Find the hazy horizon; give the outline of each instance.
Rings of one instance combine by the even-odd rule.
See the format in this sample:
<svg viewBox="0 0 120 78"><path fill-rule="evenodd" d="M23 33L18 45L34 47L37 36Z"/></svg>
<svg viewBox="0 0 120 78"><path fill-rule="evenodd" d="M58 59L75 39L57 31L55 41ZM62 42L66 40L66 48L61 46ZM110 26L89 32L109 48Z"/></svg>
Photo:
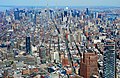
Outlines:
<svg viewBox="0 0 120 78"><path fill-rule="evenodd" d="M48 3L48 6L111 6L120 7L120 0L0 0L0 5L9 6L47 6Z"/></svg>

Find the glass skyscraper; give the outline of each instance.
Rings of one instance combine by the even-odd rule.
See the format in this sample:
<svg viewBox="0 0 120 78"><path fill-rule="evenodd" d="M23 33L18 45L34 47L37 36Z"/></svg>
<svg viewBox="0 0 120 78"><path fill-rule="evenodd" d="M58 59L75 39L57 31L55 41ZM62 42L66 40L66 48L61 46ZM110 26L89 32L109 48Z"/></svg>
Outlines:
<svg viewBox="0 0 120 78"><path fill-rule="evenodd" d="M31 50L31 48L30 37L28 35L26 38L26 53L29 54L30 54Z"/></svg>
<svg viewBox="0 0 120 78"><path fill-rule="evenodd" d="M116 62L115 51L115 42L112 40L108 39L108 41L107 39L105 43L104 54L104 62L103 66L104 64L103 74L103 78L115 78L115 66Z"/></svg>

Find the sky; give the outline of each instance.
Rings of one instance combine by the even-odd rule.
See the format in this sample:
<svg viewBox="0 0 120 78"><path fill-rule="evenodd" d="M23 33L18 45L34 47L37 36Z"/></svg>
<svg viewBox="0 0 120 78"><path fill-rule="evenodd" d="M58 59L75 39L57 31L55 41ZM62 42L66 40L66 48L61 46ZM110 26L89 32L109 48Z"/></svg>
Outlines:
<svg viewBox="0 0 120 78"><path fill-rule="evenodd" d="M120 7L120 0L0 0L0 5L10 5L25 6L46 6L48 2L48 6L115 6Z"/></svg>

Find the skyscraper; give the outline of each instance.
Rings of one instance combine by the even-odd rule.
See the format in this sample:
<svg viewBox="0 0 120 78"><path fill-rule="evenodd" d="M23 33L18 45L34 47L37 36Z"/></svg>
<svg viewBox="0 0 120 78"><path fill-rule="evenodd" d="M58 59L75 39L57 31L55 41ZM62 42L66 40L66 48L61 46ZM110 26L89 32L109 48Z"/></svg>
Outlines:
<svg viewBox="0 0 120 78"><path fill-rule="evenodd" d="M45 46L41 45L39 48L39 56L41 60L41 62L42 64L46 63L46 50Z"/></svg>
<svg viewBox="0 0 120 78"><path fill-rule="evenodd" d="M90 9L86 8L86 15L89 15L89 10Z"/></svg>
<svg viewBox="0 0 120 78"><path fill-rule="evenodd" d="M80 67L80 76L83 76L85 78L89 78L94 75L97 75L98 77L98 66L97 61L98 57L97 54L96 54L92 51L91 50L87 50L87 51L88 52L83 54L83 59L81 60Z"/></svg>
<svg viewBox="0 0 120 78"><path fill-rule="evenodd" d="M20 13L18 9L17 8L14 12L15 21L16 20L20 20L20 18L19 13Z"/></svg>
<svg viewBox="0 0 120 78"><path fill-rule="evenodd" d="M64 11L64 17L68 16L67 15L67 11Z"/></svg>
<svg viewBox="0 0 120 78"><path fill-rule="evenodd" d="M110 39L106 39L105 47L104 52L104 59L103 63L104 67L103 72L103 77L106 78L115 78L115 65L116 61L114 60L116 60L115 53L115 42L114 41Z"/></svg>
<svg viewBox="0 0 120 78"><path fill-rule="evenodd" d="M34 18L33 21L35 25L36 23L36 14L35 12Z"/></svg>
<svg viewBox="0 0 120 78"><path fill-rule="evenodd" d="M26 39L26 53L29 54L30 54L31 50L31 45L30 40L30 36L27 36Z"/></svg>

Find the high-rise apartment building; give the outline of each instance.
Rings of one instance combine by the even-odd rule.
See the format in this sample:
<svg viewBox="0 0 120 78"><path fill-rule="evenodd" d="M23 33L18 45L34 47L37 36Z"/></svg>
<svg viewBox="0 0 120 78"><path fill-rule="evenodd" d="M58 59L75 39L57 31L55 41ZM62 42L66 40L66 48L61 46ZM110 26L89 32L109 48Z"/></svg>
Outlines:
<svg viewBox="0 0 120 78"><path fill-rule="evenodd" d="M114 41L110 39L106 39L104 51L104 55L103 53L104 57L104 59L103 63L104 67L103 72L103 77L106 78L115 78L115 69L116 59L115 55L116 57L115 48L115 42Z"/></svg>
<svg viewBox="0 0 120 78"><path fill-rule="evenodd" d="M81 60L80 67L80 76L83 76L85 78L89 78L94 75L97 75L98 77L98 66L97 61L98 57L97 54L90 50L88 50L88 52L83 54L83 59Z"/></svg>

